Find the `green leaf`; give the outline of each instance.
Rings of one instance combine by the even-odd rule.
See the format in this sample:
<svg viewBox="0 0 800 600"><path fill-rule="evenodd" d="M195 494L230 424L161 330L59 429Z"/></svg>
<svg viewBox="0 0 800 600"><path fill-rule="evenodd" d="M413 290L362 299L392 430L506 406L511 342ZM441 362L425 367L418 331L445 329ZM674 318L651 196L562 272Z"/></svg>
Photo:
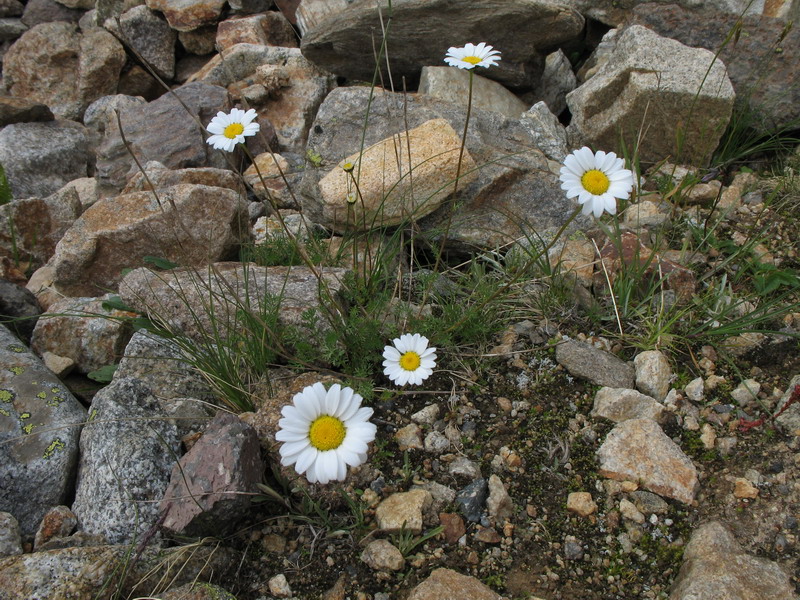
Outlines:
<svg viewBox="0 0 800 600"><path fill-rule="evenodd" d="M4 170L2 164L0 164L0 205L8 204L13 199L13 195Z"/></svg>
<svg viewBox="0 0 800 600"><path fill-rule="evenodd" d="M150 256L146 256L142 259L146 264L150 264L160 269L166 270L170 270L175 268L179 266L178 264L170 261L166 259L160 257Z"/></svg>
<svg viewBox="0 0 800 600"><path fill-rule="evenodd" d="M87 377L97 382L102 383L109 383L112 379L118 365L114 364L110 365L106 365L98 369L88 373Z"/></svg>
<svg viewBox="0 0 800 600"><path fill-rule="evenodd" d="M109 311L117 310L129 312L135 312L132 308L127 305L122 301L120 297L115 295L104 301L103 301L101 305L104 310Z"/></svg>

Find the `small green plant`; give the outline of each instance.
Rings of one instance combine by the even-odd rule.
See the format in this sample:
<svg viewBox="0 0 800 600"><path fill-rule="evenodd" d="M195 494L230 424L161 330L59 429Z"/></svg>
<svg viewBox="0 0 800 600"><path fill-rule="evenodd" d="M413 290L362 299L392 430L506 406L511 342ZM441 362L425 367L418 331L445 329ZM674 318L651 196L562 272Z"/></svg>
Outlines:
<svg viewBox="0 0 800 600"><path fill-rule="evenodd" d="M10 203L13 199L13 195L6 175L4 167L0 163L0 206Z"/></svg>
<svg viewBox="0 0 800 600"><path fill-rule="evenodd" d="M406 523L403 523L401 530L397 533L391 535L391 539L393 544L401 553L404 557L408 557L415 549L429 540L436 537L443 532L444 528L440 526L418 535L415 534L406 527Z"/></svg>

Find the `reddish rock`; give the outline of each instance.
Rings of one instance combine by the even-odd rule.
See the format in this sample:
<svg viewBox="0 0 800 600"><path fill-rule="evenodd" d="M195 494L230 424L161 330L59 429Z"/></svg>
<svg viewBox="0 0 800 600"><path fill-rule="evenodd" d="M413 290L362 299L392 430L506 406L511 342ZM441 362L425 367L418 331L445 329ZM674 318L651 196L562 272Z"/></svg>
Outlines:
<svg viewBox="0 0 800 600"><path fill-rule="evenodd" d="M149 9L163 13L171 28L178 31L190 31L209 24L216 23L227 0L147 0L146 4Z"/></svg>
<svg viewBox="0 0 800 600"><path fill-rule="evenodd" d="M440 523L443 528L443 532L445 540L448 544L455 544L466 532L466 528L463 520L459 515L452 513L440 513L439 516Z"/></svg>
<svg viewBox="0 0 800 600"><path fill-rule="evenodd" d="M440 568L433 571L429 577L412 590L407 600L500 600L500 596L474 577L463 575L449 569Z"/></svg>
<svg viewBox="0 0 800 600"><path fill-rule="evenodd" d="M41 545L54 538L61 538L71 535L77 524L77 517L68 507L63 505L54 507L46 513L36 533L34 541L34 549L38 549Z"/></svg>
<svg viewBox="0 0 800 600"><path fill-rule="evenodd" d="M161 504L164 529L172 534L190 536L215 536L229 531L239 523L250 507L250 493L255 492L263 474L264 466L261 458L258 438L254 429L230 413L219 412L200 439L173 469L171 479Z"/></svg>

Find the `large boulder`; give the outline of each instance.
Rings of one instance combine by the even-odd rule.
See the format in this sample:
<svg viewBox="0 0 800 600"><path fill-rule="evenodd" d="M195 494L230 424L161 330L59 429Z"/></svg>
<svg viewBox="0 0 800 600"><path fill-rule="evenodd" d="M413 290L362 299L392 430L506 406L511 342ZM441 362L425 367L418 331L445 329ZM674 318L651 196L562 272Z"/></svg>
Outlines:
<svg viewBox="0 0 800 600"><path fill-rule="evenodd" d="M193 184L180 184L152 192L134 192L100 200L89 208L67 231L58 245L52 264L55 270L55 286L68 296L95 296L102 290L114 289L122 277L124 269L144 266L146 256L154 255L186 266L201 267L218 260L228 258L249 234L247 223L247 202L231 189Z"/></svg>
<svg viewBox="0 0 800 600"><path fill-rule="evenodd" d="M120 73L126 59L124 48L109 32L99 28L93 28L81 33L75 25L62 21L38 24L26 32L10 47L3 59L3 70L4 84L11 94L46 104L57 117L77 120L92 101L102 96L115 93Z"/></svg>
<svg viewBox="0 0 800 600"><path fill-rule="evenodd" d="M495 112L472 109L465 151L474 159L476 179L470 183L462 180L456 197L420 221L421 231L433 240L440 240L443 231L449 228L447 239L450 250L472 250L476 247L496 248L519 239L557 228L565 223L573 211L573 204L565 198L558 179L558 166L551 164L537 146L532 129L519 120L507 119ZM434 119L445 119L455 132L463 132L467 108L422 94L396 94L381 92L373 96L369 88L349 87L333 90L322 104L309 136L308 153L313 159L307 166L299 189L305 215L315 222L323 222L324 204L319 183L332 171L341 170L341 160L378 142ZM462 176L471 176L469 169L462 169ZM454 187L452 177L445 185ZM403 113L396 112L401 105Z"/></svg>
<svg viewBox="0 0 800 600"><path fill-rule="evenodd" d="M106 190L118 191L124 186L127 178L139 170L130 152L135 154L141 165L153 160L162 162L168 168L181 168L210 166L227 169L225 154L212 149L205 141L209 135L205 129L217 112L229 110L226 90L220 87L197 82L182 86L147 104L125 106L119 109L119 123L116 118L105 124L105 135L97 151L97 178ZM128 148L123 140L119 130L121 124Z"/></svg>
<svg viewBox="0 0 800 600"><path fill-rule="evenodd" d="M5 170L12 193L15 198L44 197L54 193L72 180L87 176L92 157L86 128L78 123L62 120L43 122L18 123L5 126L0 133L0 162Z"/></svg>
<svg viewBox="0 0 800 600"><path fill-rule="evenodd" d="M573 119L568 128L573 144L618 151L621 138L630 153L636 149L641 162L654 163L666 159L676 162L705 166L729 122L734 102L734 91L723 63L711 51L685 46L677 41L662 37L645 27L635 25L627 28L616 37L616 46L607 60L588 81L566 96Z"/></svg>
<svg viewBox="0 0 800 600"><path fill-rule="evenodd" d="M95 395L80 441L81 455L73 510L78 519L80 529L91 534L102 534L109 543L127 543L140 538L159 518L158 502L162 497L169 481L171 469L179 456L180 448L176 426L168 422L150 388L135 379L122 378L115 380Z"/></svg>
<svg viewBox="0 0 800 600"><path fill-rule="evenodd" d="M71 495L78 461L78 441L87 412L60 381L26 348L4 326L0 326L0 446L0 511L11 513L17 520L24 538L32 539L45 513L54 506L64 504Z"/></svg>
<svg viewBox="0 0 800 600"><path fill-rule="evenodd" d="M729 13L719 12L708 19L707 10L702 6L682 8L676 5L651 2L637 6L633 12L632 21L688 46L707 49L712 52L720 51L718 60L724 63L739 102L746 103L753 117L752 126L761 131L788 125L795 129L800 113L800 86L786 84L800 79L800 28L796 27L786 30L786 19L768 16L747 15L742 18L741 32L735 41L726 42L727 37L737 23L740 10ZM795 6L793 18L796 25L800 16L800 10ZM764 8L777 6L781 2L764 2ZM762 3L753 3L755 7Z"/></svg>
<svg viewBox="0 0 800 600"><path fill-rule="evenodd" d="M402 77L417 80L422 66L442 66L448 47L469 42L486 42L502 52L501 63L480 73L514 88L530 88L537 82L542 70L544 55L564 42L577 38L583 29L584 20L580 13L566 4L558 4L545 0L473 0L466 10L464 4L447 0L396 0L392 3L391 24L388 30L388 57L392 76L396 82ZM340 76L372 82L376 64L375 49L380 46L381 21L374 2L362 0L351 3L344 9L323 14L304 34L301 45L304 56L321 67ZM306 15L311 14L313 5L327 4L329 0L304 0L302 9ZM382 19L387 20L388 12L384 10Z"/></svg>

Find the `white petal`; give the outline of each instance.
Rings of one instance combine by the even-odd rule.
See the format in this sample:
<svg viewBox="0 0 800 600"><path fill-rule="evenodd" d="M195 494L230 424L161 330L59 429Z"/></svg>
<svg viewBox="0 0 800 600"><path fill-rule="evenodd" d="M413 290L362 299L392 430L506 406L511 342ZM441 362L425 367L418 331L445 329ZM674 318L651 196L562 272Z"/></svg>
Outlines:
<svg viewBox="0 0 800 600"><path fill-rule="evenodd" d="M303 474L317 459L319 452L315 447L309 447L306 452L301 453L296 462L295 469L298 474Z"/></svg>

